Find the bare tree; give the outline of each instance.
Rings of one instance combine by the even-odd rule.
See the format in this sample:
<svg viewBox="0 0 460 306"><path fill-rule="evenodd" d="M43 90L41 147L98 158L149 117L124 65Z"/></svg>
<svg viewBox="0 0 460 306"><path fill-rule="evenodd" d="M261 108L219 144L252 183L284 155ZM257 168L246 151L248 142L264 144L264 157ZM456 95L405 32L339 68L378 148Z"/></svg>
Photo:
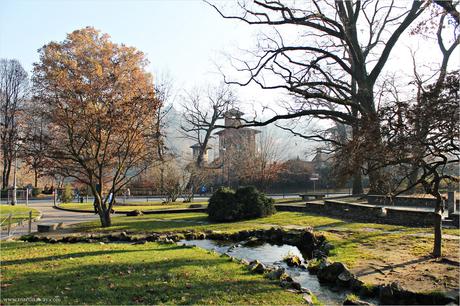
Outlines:
<svg viewBox="0 0 460 306"><path fill-rule="evenodd" d="M7 188L11 171L12 164L17 153L19 133L19 115L28 91L28 78L26 72L17 60L0 59L0 102L1 116L0 121L1 127L0 136L2 159L3 164L2 173L2 189Z"/></svg>
<svg viewBox="0 0 460 306"><path fill-rule="evenodd" d="M167 161L166 159L161 166L161 170L160 174L162 178L162 183L161 190L164 197L165 195L165 202L168 203L172 202L176 202L177 198L181 196L186 188L187 183L189 179L189 176L185 169L179 165L177 159L170 155Z"/></svg>
<svg viewBox="0 0 460 306"><path fill-rule="evenodd" d="M458 104L460 89L459 71L448 73L448 64L452 54L460 43L460 33L454 30L454 35L447 38L444 34L446 27L446 21L448 14L452 15L458 26L458 22L451 10L441 11L433 10L431 19L424 21L435 25L435 34L442 57L441 65L427 80L433 80L433 74L436 78L429 86L417 67L416 58L413 53L414 77L414 84L416 88L416 95L412 100L400 101L398 94L398 89L394 86L392 92L394 101L383 109L384 126L388 149L386 154L382 154L385 158L383 165L388 164L397 165L401 178L394 188L396 193L404 192L420 184L426 192L436 198L434 229L434 237L433 256L438 257L442 256L442 226L443 200L440 193L441 181L458 181L458 177L449 173L449 165L460 163L460 151L459 126L460 108ZM400 189L402 180L407 180L407 187Z"/></svg>
<svg viewBox="0 0 460 306"><path fill-rule="evenodd" d="M373 166L374 161L366 157L378 154L382 144L378 111L375 99L376 84L389 59L391 53L400 38L432 2L428 1L395 2L371 1L316 1L303 3L282 1L255 0L251 3L246 1L239 4L239 13L227 14L216 5L210 4L225 18L238 20L251 25L271 26L272 33L263 36L257 45L259 49L250 54L251 60L234 59L234 65L244 78L239 80L226 80L230 83L236 83L243 86L254 83L265 89L279 89L286 90L294 97L295 103L288 106L286 114L277 115L263 122L253 121L248 123L255 125L265 125L278 120L307 116L332 120L352 127L352 137L355 143L370 152L366 155L354 154L357 159L356 165L374 170L369 172L370 184L370 193L382 193L386 192L380 170ZM293 28L299 35L292 39L288 34Z"/></svg>
<svg viewBox="0 0 460 306"><path fill-rule="evenodd" d="M252 153L246 150L241 150L241 154L236 154L231 157L235 160L229 163L235 165L232 171L235 172L238 177L239 182L244 185L255 185L259 190L266 191L271 184L276 181L284 167L280 157L282 149L276 139L270 131L266 130L261 132L257 138L256 151Z"/></svg>
<svg viewBox="0 0 460 306"><path fill-rule="evenodd" d="M48 129L48 123L43 113L45 105L35 100L30 100L26 105L22 116L22 133L21 137L22 141L20 148L20 153L21 157L29 168L33 171L34 177L34 187L38 187L38 179L47 174L49 163L47 158L48 154L48 145L51 139L51 136Z"/></svg>
<svg viewBox="0 0 460 306"><path fill-rule="evenodd" d="M165 140L166 136L164 132L167 127L168 122L166 120L167 115L171 110L173 106L171 99L172 99L173 89L173 81L168 74L162 74L156 77L155 84L155 97L160 103L154 114L155 118L155 136L158 140L158 144L157 153L161 161L168 148L165 145Z"/></svg>
<svg viewBox="0 0 460 306"><path fill-rule="evenodd" d="M182 118L183 122L180 128L185 138L192 140L199 145L199 152L196 156L195 163L198 168L202 168L205 155L217 126L218 122L229 109L235 106L237 100L235 95L228 85L222 85L213 88L209 87L204 97L202 92L198 90L192 93L188 93L182 104L184 110Z"/></svg>
<svg viewBox="0 0 460 306"><path fill-rule="evenodd" d="M459 182L457 177L449 173L449 166L454 164L458 165L460 161L460 109L458 102L460 95L460 89L459 70L445 76L442 83L437 82L423 88L423 92L417 97L415 103L411 101L395 101L382 108L382 120L384 124L383 133L386 144L386 150L381 152L381 168L390 166L398 170L399 178L398 184L393 185L394 193L398 194L418 185L422 186L427 193L433 195L436 199L434 227L434 240L433 255L437 257L441 256L442 224L443 201L440 191L440 187L442 180ZM414 165L422 173L415 178L410 179L408 184L404 189L402 183L412 176Z"/></svg>

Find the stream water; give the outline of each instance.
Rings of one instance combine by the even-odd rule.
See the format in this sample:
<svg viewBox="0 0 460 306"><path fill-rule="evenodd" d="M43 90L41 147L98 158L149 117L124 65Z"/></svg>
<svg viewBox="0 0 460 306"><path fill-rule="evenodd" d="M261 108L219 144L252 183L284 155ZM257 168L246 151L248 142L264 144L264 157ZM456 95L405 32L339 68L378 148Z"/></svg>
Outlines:
<svg viewBox="0 0 460 306"><path fill-rule="evenodd" d="M320 284L316 276L311 274L307 271L296 267L289 267L282 259L288 255L296 255L304 261L304 257L297 247L289 245L274 245L267 243L259 243L255 245L251 244L228 242L209 240L182 240L180 242L186 245L194 245L201 248L209 250L213 250L221 254L225 253L239 259L245 259L249 261L258 260L268 266L279 266L285 268L287 274L291 276L293 280L300 283L303 287L307 288L318 297L319 300L326 305L341 305L349 291L343 288L336 288Z"/></svg>

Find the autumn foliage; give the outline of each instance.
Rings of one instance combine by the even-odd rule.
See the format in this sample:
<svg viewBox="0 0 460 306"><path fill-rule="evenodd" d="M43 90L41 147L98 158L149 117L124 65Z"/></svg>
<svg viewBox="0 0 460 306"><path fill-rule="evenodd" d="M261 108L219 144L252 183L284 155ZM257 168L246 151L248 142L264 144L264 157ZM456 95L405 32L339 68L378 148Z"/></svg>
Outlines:
<svg viewBox="0 0 460 306"><path fill-rule="evenodd" d="M35 95L46 107L45 115L51 136L49 155L55 171L65 176L74 178L90 187L95 197L95 208L98 212L103 226L110 226L110 211L114 202L107 195L111 193L115 195L155 157L153 150L157 140L152 130L155 123L153 113L160 106L154 95L153 77L145 69L147 62L143 53L134 48L111 42L108 34L103 34L91 27L71 32L63 42L52 42L39 49L40 59L34 66L33 82Z"/></svg>

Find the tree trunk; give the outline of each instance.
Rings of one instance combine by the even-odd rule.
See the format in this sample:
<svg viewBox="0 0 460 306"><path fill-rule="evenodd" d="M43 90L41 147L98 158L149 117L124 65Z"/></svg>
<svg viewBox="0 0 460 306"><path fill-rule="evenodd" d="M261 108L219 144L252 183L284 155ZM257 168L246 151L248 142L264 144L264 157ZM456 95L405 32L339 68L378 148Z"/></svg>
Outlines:
<svg viewBox="0 0 460 306"><path fill-rule="evenodd" d="M102 194L102 188L101 186L101 190L93 190L94 198L95 196L94 203L95 212L99 215L102 227L110 227L111 225L111 221L110 210L108 209L103 208L103 202L102 204L103 199Z"/></svg>
<svg viewBox="0 0 460 306"><path fill-rule="evenodd" d="M419 170L419 168L418 167L414 165L412 168L410 173L408 177L408 182L409 186L410 186L414 185L417 181ZM413 187L408 190L409 195L410 194L414 194L416 192L416 188L414 187Z"/></svg>
<svg viewBox="0 0 460 306"><path fill-rule="evenodd" d="M361 172L358 168L358 170L356 170L353 176L352 189L352 195L355 195L362 194L365 192L363 191L362 178Z"/></svg>
<svg viewBox="0 0 460 306"><path fill-rule="evenodd" d="M9 179L11 167L11 163L9 159L8 158L4 158L3 160L3 164L2 181L2 189L4 189L8 188Z"/></svg>
<svg viewBox="0 0 460 306"><path fill-rule="evenodd" d="M36 168L34 168L34 187L37 188L38 186L38 172Z"/></svg>
<svg viewBox="0 0 460 306"><path fill-rule="evenodd" d="M5 169L3 169L2 174L2 190L5 190L8 186L7 187L6 174Z"/></svg>
<svg viewBox="0 0 460 306"><path fill-rule="evenodd" d="M442 205L443 205L443 201L438 191L437 198L435 211L434 224L434 242L432 255L435 257L441 257L442 255L442 214L443 210Z"/></svg>
<svg viewBox="0 0 460 306"><path fill-rule="evenodd" d="M434 225L434 240L433 253L432 253L434 257L441 257L442 255L442 217L440 213L439 212L435 214Z"/></svg>
<svg viewBox="0 0 460 306"><path fill-rule="evenodd" d="M110 210L104 210L106 211L101 211L99 214L101 222L102 227L110 227L112 225L111 220Z"/></svg>
<svg viewBox="0 0 460 306"><path fill-rule="evenodd" d="M388 187L387 183L383 178L383 171L379 169L375 170L374 170L369 173L369 194L382 195L387 194L388 192Z"/></svg>

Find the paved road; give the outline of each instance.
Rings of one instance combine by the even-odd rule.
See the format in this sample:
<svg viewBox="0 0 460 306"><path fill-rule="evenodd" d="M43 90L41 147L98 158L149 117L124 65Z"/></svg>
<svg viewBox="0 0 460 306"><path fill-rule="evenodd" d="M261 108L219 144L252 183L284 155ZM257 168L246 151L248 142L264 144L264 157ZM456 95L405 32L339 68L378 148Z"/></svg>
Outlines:
<svg viewBox="0 0 460 306"><path fill-rule="evenodd" d="M37 231L37 224L58 223L62 222L66 225L82 222L98 219L97 215L87 213L83 213L71 212L54 209L52 203L34 202L28 206L39 210L42 214L41 219L36 222L32 222L32 232ZM24 222L24 225L13 228L8 238L6 230L2 230L0 239L3 240L9 238L13 236L18 237L22 235L28 234L28 226L27 222Z"/></svg>
<svg viewBox="0 0 460 306"><path fill-rule="evenodd" d="M117 201L121 203L126 202L143 202L164 201L166 197L156 196L130 196L128 199L122 196L118 196ZM288 198L294 198L299 196L299 193L288 193L284 194L268 194L266 195L275 199ZM49 203L54 201L51 196L37 199L29 199L29 203L34 206L37 203ZM211 195L208 194L203 196L197 195L193 198L195 202L203 201L207 201ZM350 195L347 193L329 193L325 195L327 198L341 196ZM10 202L7 198L0 198L0 204L9 204ZM94 199L93 197L84 197L84 201L92 203ZM25 204L25 199L20 197L18 200L18 204ZM184 198L180 197L176 201L180 202L184 200ZM73 202L77 203L76 198Z"/></svg>

